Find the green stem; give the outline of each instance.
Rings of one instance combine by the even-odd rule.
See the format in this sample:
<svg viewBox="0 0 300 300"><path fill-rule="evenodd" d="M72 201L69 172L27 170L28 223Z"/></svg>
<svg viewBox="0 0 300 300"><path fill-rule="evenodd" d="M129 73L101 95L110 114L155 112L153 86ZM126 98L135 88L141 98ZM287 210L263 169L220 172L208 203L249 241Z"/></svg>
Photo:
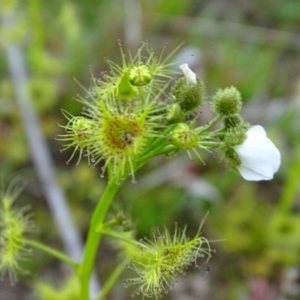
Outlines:
<svg viewBox="0 0 300 300"><path fill-rule="evenodd" d="M214 148L218 148L223 145L221 144L223 143L218 142L214 142L204 141L199 143L200 147L205 147Z"/></svg>
<svg viewBox="0 0 300 300"><path fill-rule="evenodd" d="M174 124L167 128L167 130L163 133L163 137L162 137L155 139L155 141L142 153L140 158L139 161L142 160L142 161L146 160L154 155L154 154L157 150L159 148L166 143L166 135L171 132L175 127L176 129L177 124Z"/></svg>
<svg viewBox="0 0 300 300"><path fill-rule="evenodd" d="M157 155L161 155L163 154L168 155L172 153L173 152L177 153L177 151L182 150L177 147L173 145L169 145L165 147L164 148L157 152L156 151Z"/></svg>
<svg viewBox="0 0 300 300"><path fill-rule="evenodd" d="M226 134L225 128L221 127L223 128L216 129L218 130L212 132L206 133L205 137L207 137L211 139L211 138L224 137Z"/></svg>
<svg viewBox="0 0 300 300"><path fill-rule="evenodd" d="M79 274L81 291L81 300L89 300L89 286L90 278L95 262L97 252L101 238L102 234L96 231L100 224L102 224L107 211L115 194L120 187L121 186L116 184L114 179L110 180L105 190L100 199L91 219L87 240L85 245L85 249L82 263L79 270Z"/></svg>
<svg viewBox="0 0 300 300"><path fill-rule="evenodd" d="M112 273L106 282L102 289L101 293L97 298L97 300L101 300L104 299L104 298L111 289L123 271L127 265L129 261L130 260L125 260L125 261L118 265Z"/></svg>
<svg viewBox="0 0 300 300"><path fill-rule="evenodd" d="M166 136L162 136L164 137L157 138L153 143L147 150L142 153L140 158L137 162L135 166L135 170L137 170L146 163L149 159L158 154L158 151L163 148L167 146L169 143L166 138ZM172 124L164 133L164 135L166 135L170 132L175 128L176 128L177 124Z"/></svg>
<svg viewBox="0 0 300 300"><path fill-rule="evenodd" d="M57 250L43 244L36 241L25 239L24 242L27 245L33 247L42 251L68 264L74 268L76 270L78 269L80 265L76 262L64 254Z"/></svg>
<svg viewBox="0 0 300 300"><path fill-rule="evenodd" d="M172 152L177 152L175 151L183 150L173 145L169 145L160 150L161 151L156 152L157 155L159 155L166 154L164 155L172 154ZM219 142L214 142L204 141L199 144L200 146L200 148L207 148L205 147L212 148L219 148L222 144ZM189 150L191 149L186 149Z"/></svg>
<svg viewBox="0 0 300 300"><path fill-rule="evenodd" d="M108 186L106 188L93 214L90 225L87 240L85 246L85 250L83 260L81 265L79 269L79 273L81 292L81 300L89 300L89 283L95 260L99 244L102 236L101 231L103 228L103 221L107 211L114 196L117 191L120 187L120 185L117 185L114 180L109 180ZM165 135L163 137L156 139L150 147L141 155L141 159L135 164L134 169L137 170L147 162L151 157L155 155L158 150L166 146L167 143ZM166 134L173 130L178 124L173 124L163 133ZM121 181L122 183L125 181Z"/></svg>
<svg viewBox="0 0 300 300"><path fill-rule="evenodd" d="M196 133L199 135L208 130L216 124L222 119L222 116L221 115L217 115L215 118L205 125L195 129Z"/></svg>
<svg viewBox="0 0 300 300"><path fill-rule="evenodd" d="M102 228L108 228L113 226L120 225L120 223L115 219L113 219L109 221L102 224L101 225ZM97 231L98 233L98 230Z"/></svg>

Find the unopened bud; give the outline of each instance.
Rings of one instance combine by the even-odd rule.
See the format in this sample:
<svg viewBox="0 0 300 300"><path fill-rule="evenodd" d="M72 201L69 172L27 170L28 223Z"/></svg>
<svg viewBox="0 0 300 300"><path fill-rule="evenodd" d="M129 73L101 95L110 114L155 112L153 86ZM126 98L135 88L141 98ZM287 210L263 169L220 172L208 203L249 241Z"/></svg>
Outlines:
<svg viewBox="0 0 300 300"><path fill-rule="evenodd" d="M231 147L242 144L246 138L246 126L238 126L227 130L224 140L224 142L226 145Z"/></svg>
<svg viewBox="0 0 300 300"><path fill-rule="evenodd" d="M90 121L83 117L75 117L72 124L72 129L75 133L79 133L87 130L91 128L91 124Z"/></svg>
<svg viewBox="0 0 300 300"><path fill-rule="evenodd" d="M167 120L169 124L177 123L181 121L184 117L184 115L179 104L175 103L171 105L169 111L167 113L166 120Z"/></svg>
<svg viewBox="0 0 300 300"><path fill-rule="evenodd" d="M234 149L225 145L222 148L222 157L226 163L229 168L233 170L237 170L237 167L241 165L241 161L240 159L234 150Z"/></svg>
<svg viewBox="0 0 300 300"><path fill-rule="evenodd" d="M152 79L152 76L149 67L141 64L142 65L139 65L131 67L128 73L129 74L129 78L128 78L131 85L136 86L143 86L149 84Z"/></svg>
<svg viewBox="0 0 300 300"><path fill-rule="evenodd" d="M240 112L242 105L241 95L239 91L234 87L233 86L228 88L223 89L219 89L212 98L212 109L218 114L222 116L232 116L237 114Z"/></svg>
<svg viewBox="0 0 300 300"><path fill-rule="evenodd" d="M191 130L187 124L181 123L180 123L171 134L170 137L171 142L176 146L181 149L188 149L193 148L198 146L198 137L195 131Z"/></svg>
<svg viewBox="0 0 300 300"><path fill-rule="evenodd" d="M79 142L81 146L83 141L84 143L87 136L87 135L91 134L92 126L90 120L87 119L83 117L75 117L72 123L72 130L74 134L73 136L73 140Z"/></svg>
<svg viewBox="0 0 300 300"><path fill-rule="evenodd" d="M228 116L224 117L223 122L225 128L227 129L239 126L240 125L243 123L243 120L241 116L237 114L237 115Z"/></svg>
<svg viewBox="0 0 300 300"><path fill-rule="evenodd" d="M178 80L177 81L173 89L172 93L175 97L175 103L179 103L180 107L184 114L189 114L194 112L197 111L202 104L204 100L204 83L199 80L197 80L196 84L187 84L186 79L182 78Z"/></svg>

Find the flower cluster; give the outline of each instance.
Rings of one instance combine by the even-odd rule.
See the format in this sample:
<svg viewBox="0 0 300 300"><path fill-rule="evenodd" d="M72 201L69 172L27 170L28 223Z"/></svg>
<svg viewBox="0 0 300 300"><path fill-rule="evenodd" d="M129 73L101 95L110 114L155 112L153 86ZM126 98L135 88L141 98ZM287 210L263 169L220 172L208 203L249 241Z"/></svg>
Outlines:
<svg viewBox="0 0 300 300"><path fill-rule="evenodd" d="M58 135L56 139L63 142L63 151L74 147L73 152L68 162L79 152L78 163L83 156L87 156L89 165L94 166L103 161L101 177L107 169L110 177L118 182L130 176L135 183L134 172L154 155L176 153L184 149L192 159L192 152L201 159L197 149L202 148L207 149L216 148L229 167L237 171L247 180L270 180L278 169L280 165L280 153L273 143L268 139L264 130L260 125L252 127L244 121L240 114L242 106L242 98L240 92L234 87L219 89L211 99L211 109L216 115L214 119L204 126L196 127L195 122L205 98L205 85L190 68L186 63L179 66L184 75L169 87L176 72L171 70L169 60L170 56L164 59L156 54L147 43L143 43L134 57L129 52L128 59L121 48L122 66L106 59L111 69L109 73L104 73L100 79L94 79L94 86L89 90L86 98L77 98L85 107L82 116L73 116L63 110L63 112L69 123L60 126L65 129L65 134ZM215 125L221 121L222 125L215 130Z"/></svg>
<svg viewBox="0 0 300 300"><path fill-rule="evenodd" d="M174 234L171 236L166 227L162 235L158 230L154 237L153 241L146 239L141 241L142 254L133 258L129 267L137 273L137 277L125 280L125 287L133 285L139 285L133 293L132 296L141 294L146 297L153 297L157 299L170 290L176 279L179 275L184 275L187 268L188 268L192 265L197 265L197 259L207 256L207 260L210 258L212 250L207 239L201 236L200 230L193 239L189 240L186 235L185 229L181 231L176 225Z"/></svg>
<svg viewBox="0 0 300 300"><path fill-rule="evenodd" d="M167 110L165 102L161 102L161 98L168 98L164 92L167 86L164 79L168 79L173 72L168 68L168 59L164 60L151 49L147 43L143 43L137 54L133 58L130 53L128 61L121 47L122 67L106 59L111 69L109 74L104 73L100 79L94 81L94 85L88 93L88 99L82 98L76 99L84 104L86 109L81 117L73 116L63 110L63 113L68 120L67 125L61 127L65 129L65 134L58 135L56 139L64 143L63 151L69 148L75 148L68 162L72 159L77 151L79 152L79 161L83 155L87 156L89 165L96 166L101 160L105 161L102 174L108 169L111 176L115 177L117 182L131 175L134 182L135 162L147 148L154 138L161 135L164 126ZM142 55L143 50L147 52L148 56Z"/></svg>

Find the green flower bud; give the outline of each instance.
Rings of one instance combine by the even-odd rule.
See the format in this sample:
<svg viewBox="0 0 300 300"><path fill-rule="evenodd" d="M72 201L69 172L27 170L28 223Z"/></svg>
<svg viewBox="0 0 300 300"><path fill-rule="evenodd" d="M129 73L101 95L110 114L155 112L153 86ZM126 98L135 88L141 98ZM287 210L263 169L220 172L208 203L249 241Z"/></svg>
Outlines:
<svg viewBox="0 0 300 300"><path fill-rule="evenodd" d="M124 221L122 225L122 228L124 232L128 232L133 230L133 227L130 221L126 220L128 221Z"/></svg>
<svg viewBox="0 0 300 300"><path fill-rule="evenodd" d="M87 137L92 134L92 125L91 120L89 120L83 117L74 117L74 119L71 125L71 129L73 140L76 144L77 141L78 145L84 146L86 142Z"/></svg>
<svg viewBox="0 0 300 300"><path fill-rule="evenodd" d="M234 87L233 86L228 88L223 89L219 89L212 98L212 108L214 112L222 116L232 116L238 114L240 111L242 106L241 95L239 91Z"/></svg>
<svg viewBox="0 0 300 300"><path fill-rule="evenodd" d="M167 120L169 124L177 123L181 121L184 117L184 115L179 104L176 103L171 105L169 111L167 113L166 120Z"/></svg>
<svg viewBox="0 0 300 300"><path fill-rule="evenodd" d="M84 117L74 117L70 114L62 110L62 112L69 120L68 124L65 126L58 125L65 129L65 134L60 134L55 137L55 140L62 141L64 148L60 150L62 152L74 146L74 150L70 158L66 163L68 164L74 156L77 150L80 152L77 165L81 159L83 152L89 148L93 143L90 139L94 137L94 132L95 125L92 120L88 119Z"/></svg>
<svg viewBox="0 0 300 300"><path fill-rule="evenodd" d="M224 143L222 147L221 148L221 156L224 160L229 168L233 170L237 170L237 166L238 168L241 164L241 161L234 149L234 147L241 144L245 141L246 137L246 131L245 127L241 126L237 127L236 127L228 129L225 136L223 141Z"/></svg>
<svg viewBox="0 0 300 300"><path fill-rule="evenodd" d="M137 286L132 295L133 296L142 294L142 298L149 298L160 299L163 295L169 291L180 274L184 273L189 266L196 265L197 259L206 257L206 262L211 257L212 253L209 242L205 237L201 236L201 226L194 238L191 239L186 236L186 227L182 230L176 227L173 235L165 228L163 232L156 231L152 242L146 238L140 242L140 246L141 252L133 257L128 267L136 273L135 277L125 280L125 287L132 286Z"/></svg>
<svg viewBox="0 0 300 300"><path fill-rule="evenodd" d="M227 131L224 139L224 143L228 146L232 147L238 145L242 144L245 141L246 137L246 129L244 126L240 126L238 127L232 128Z"/></svg>
<svg viewBox="0 0 300 300"><path fill-rule="evenodd" d="M228 167L233 170L237 170L237 166L238 168L241 164L242 163L239 157L234 150L234 149L226 145L224 145L224 146L222 149L222 157L225 161Z"/></svg>
<svg viewBox="0 0 300 300"><path fill-rule="evenodd" d="M179 104L182 110L185 114L189 114L194 112L197 111L202 104L204 100L204 90L205 90L203 82L199 80L196 81L196 84L187 83L186 77L182 77L176 82L174 87L172 93L175 97L175 102Z"/></svg>
<svg viewBox="0 0 300 300"><path fill-rule="evenodd" d="M134 86L129 82L128 74L129 73L125 72L122 77L118 85L118 95L117 95L119 100L130 100L136 96L137 96L138 92L137 88Z"/></svg>
<svg viewBox="0 0 300 300"><path fill-rule="evenodd" d="M128 219L124 214L123 212L119 212L113 220L107 223L109 226L116 225L121 226L124 232L127 232L132 230L132 225L130 221Z"/></svg>
<svg viewBox="0 0 300 300"><path fill-rule="evenodd" d="M72 130L76 133L80 134L80 132L84 132L85 131L91 129L91 121L83 117L75 117L72 124Z"/></svg>
<svg viewBox="0 0 300 300"><path fill-rule="evenodd" d="M228 116L224 117L223 122L225 128L227 129L239 126L240 125L243 123L243 119L242 118L240 115L231 115L233 116Z"/></svg>
<svg viewBox="0 0 300 300"><path fill-rule="evenodd" d="M179 148L184 149L188 149L193 148L198 146L198 137L195 131L191 130L187 124L181 123L180 123L171 134L170 137L171 143L178 147Z"/></svg>
<svg viewBox="0 0 300 300"><path fill-rule="evenodd" d="M129 82L134 86L143 86L149 84L152 79L152 76L149 67L145 65L141 64L140 65L134 66L130 68L128 72L129 76Z"/></svg>

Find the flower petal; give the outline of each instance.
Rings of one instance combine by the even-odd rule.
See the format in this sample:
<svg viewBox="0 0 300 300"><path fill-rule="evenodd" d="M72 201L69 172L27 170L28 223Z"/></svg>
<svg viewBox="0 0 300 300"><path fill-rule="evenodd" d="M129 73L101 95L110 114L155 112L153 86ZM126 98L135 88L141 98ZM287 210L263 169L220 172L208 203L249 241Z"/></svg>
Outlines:
<svg viewBox="0 0 300 300"><path fill-rule="evenodd" d="M196 84L197 82L196 75L189 67L187 63L180 65L179 67L183 72L186 78L187 82L187 83Z"/></svg>
<svg viewBox="0 0 300 300"><path fill-rule="evenodd" d="M247 138L243 143L239 145L234 148L242 163L238 168L237 168L244 179L253 181L266 180L271 180L279 168L281 162L281 158L279 150L275 146L267 136L264 128L259 125L255 125L246 132Z"/></svg>
<svg viewBox="0 0 300 300"><path fill-rule="evenodd" d="M269 180L273 179L273 175L270 177L268 177L261 173L256 172L253 170L242 165L243 166L241 166L237 168L242 177L246 180L250 181L254 181Z"/></svg>

